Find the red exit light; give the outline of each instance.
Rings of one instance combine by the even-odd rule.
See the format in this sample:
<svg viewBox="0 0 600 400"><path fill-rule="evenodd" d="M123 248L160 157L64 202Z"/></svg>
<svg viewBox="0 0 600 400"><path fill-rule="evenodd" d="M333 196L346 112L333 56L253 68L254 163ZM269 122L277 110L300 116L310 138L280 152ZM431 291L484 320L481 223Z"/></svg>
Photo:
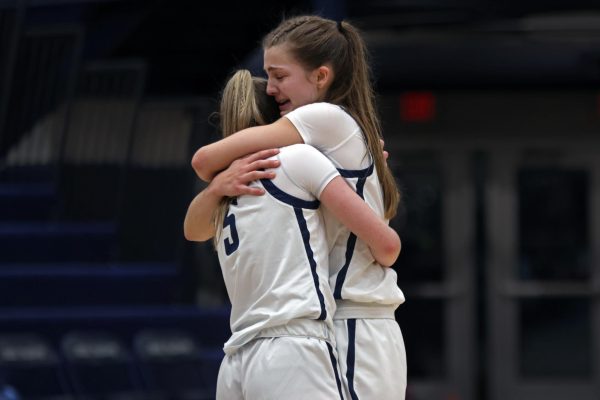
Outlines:
<svg viewBox="0 0 600 400"><path fill-rule="evenodd" d="M435 119L436 111L436 98L432 92L420 91L418 92L407 92L400 95L400 115L402 120L408 122L429 122Z"/></svg>

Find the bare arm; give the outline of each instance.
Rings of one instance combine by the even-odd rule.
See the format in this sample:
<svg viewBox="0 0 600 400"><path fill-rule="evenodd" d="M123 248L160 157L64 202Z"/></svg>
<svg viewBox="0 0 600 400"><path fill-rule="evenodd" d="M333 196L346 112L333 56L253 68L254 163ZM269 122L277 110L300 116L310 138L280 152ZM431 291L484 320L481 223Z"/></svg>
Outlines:
<svg viewBox="0 0 600 400"><path fill-rule="evenodd" d="M401 243L399 236L383 219L376 215L369 205L354 192L343 178L338 176L327 185L321 194L320 199L324 206L340 221L361 240L368 245L376 261L383 266L389 267L395 262L400 253Z"/></svg>
<svg viewBox="0 0 600 400"><path fill-rule="evenodd" d="M281 118L277 121L268 125L247 128L217 142L201 147L194 155L192 161L193 168L201 179L208 182L220 171L224 169L235 160L248 154L267 149L282 147L303 142L302 138L293 124L286 118Z"/></svg>
<svg viewBox="0 0 600 400"><path fill-rule="evenodd" d="M276 168L279 164L279 160L267 160L266 158L276 155L279 151L278 149L270 149L254 153L249 156L234 161L228 168L217 175L208 186L194 198L188 208L184 222L184 235L187 240L200 242L211 239L215 234L215 227L212 223L212 217L219 205L222 198L227 197L234 197L242 195L263 195L265 189L247 186L249 182L259 179L271 179L275 177L274 172L259 170L264 169Z"/></svg>
<svg viewBox="0 0 600 400"><path fill-rule="evenodd" d="M209 186L198 194L192 201L189 206L184 221L184 235L187 240L202 242L212 238L215 234L215 227L212 223L212 217L222 198L213 190Z"/></svg>

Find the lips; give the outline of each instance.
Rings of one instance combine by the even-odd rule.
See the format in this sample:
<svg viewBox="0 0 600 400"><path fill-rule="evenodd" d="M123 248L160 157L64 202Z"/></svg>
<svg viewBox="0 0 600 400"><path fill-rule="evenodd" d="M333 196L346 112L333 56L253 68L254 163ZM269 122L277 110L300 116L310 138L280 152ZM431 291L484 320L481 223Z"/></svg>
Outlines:
<svg viewBox="0 0 600 400"><path fill-rule="evenodd" d="M278 101L280 112L282 112L282 113L290 110L291 108L291 104L289 100L284 100L286 101Z"/></svg>

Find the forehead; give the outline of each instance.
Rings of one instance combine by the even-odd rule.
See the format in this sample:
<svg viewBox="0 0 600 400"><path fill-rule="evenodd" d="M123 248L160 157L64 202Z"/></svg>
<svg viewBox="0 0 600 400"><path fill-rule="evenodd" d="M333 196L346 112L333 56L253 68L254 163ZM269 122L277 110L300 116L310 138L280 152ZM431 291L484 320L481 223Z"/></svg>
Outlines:
<svg viewBox="0 0 600 400"><path fill-rule="evenodd" d="M300 64L295 60L286 46L282 45L277 45L265 49L264 54L264 69L267 73L271 71L279 69L288 70L300 68Z"/></svg>

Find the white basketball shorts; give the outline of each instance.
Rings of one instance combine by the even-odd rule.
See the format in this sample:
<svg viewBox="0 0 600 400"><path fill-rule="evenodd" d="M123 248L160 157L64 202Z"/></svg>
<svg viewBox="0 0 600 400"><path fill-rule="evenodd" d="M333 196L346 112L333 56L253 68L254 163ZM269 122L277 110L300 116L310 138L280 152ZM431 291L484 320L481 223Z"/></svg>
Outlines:
<svg viewBox="0 0 600 400"><path fill-rule="evenodd" d="M382 400L405 400L407 380L407 371L405 347L399 324L392 318L387 319L379 318L372 319L364 318L357 319L334 319L336 342L344 389L344 397L349 400L369 400L373 399Z"/></svg>
<svg viewBox="0 0 600 400"><path fill-rule="evenodd" d="M226 355L221 364L217 382L217 400L235 400L240 399L259 400L319 400L344 399L340 373L335 348L328 341L314 337L281 336L258 338L243 346L235 353Z"/></svg>

